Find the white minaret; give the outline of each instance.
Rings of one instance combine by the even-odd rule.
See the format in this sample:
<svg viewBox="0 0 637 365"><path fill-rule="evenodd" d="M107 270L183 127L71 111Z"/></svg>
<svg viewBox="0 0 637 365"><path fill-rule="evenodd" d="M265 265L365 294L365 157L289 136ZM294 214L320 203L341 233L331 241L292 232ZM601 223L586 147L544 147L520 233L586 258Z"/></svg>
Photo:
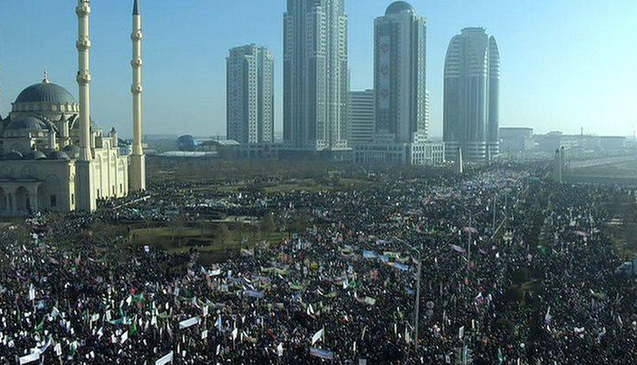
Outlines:
<svg viewBox="0 0 637 365"><path fill-rule="evenodd" d="M90 148L90 86L91 78L89 64L89 52L91 45L89 38L89 15L91 11L90 4L90 0L78 0L78 5L76 9L76 13L78 18L78 38L76 45L78 52L78 68L77 80L79 87L79 97L80 111L79 115L80 129L80 161L90 161L92 158Z"/></svg>
<svg viewBox="0 0 637 365"><path fill-rule="evenodd" d="M142 22L139 10L139 0L134 0L133 13L133 27L131 36L133 53L133 57L131 63L133 74L133 83L131 89L133 100L133 139L130 169L130 189L133 191L141 191L146 189L146 182L145 159L142 146L142 94L143 90L142 83L142 40L143 36L142 29Z"/></svg>
<svg viewBox="0 0 637 365"><path fill-rule="evenodd" d="M80 127L79 144L80 150L78 160L76 163L76 172L77 178L76 191L77 195L76 204L76 209L87 211L92 211L96 209L96 204L95 193L93 188L90 163L92 159L91 144L90 115L90 86L91 78L89 64L89 52L91 45L89 38L89 15L91 11L90 4L90 0L78 0L76 11L78 19L78 38L76 45L78 52L78 67L77 80L79 88L79 102L80 106L79 119Z"/></svg>

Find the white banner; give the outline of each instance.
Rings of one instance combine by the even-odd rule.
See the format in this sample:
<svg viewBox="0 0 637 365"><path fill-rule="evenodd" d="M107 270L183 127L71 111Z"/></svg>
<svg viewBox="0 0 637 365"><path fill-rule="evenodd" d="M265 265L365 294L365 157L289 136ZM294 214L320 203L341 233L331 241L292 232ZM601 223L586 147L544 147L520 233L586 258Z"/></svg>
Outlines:
<svg viewBox="0 0 637 365"><path fill-rule="evenodd" d="M40 353L39 352L35 352L33 353L19 358L19 363L20 365L25 364L32 363L30 362L38 361L40 357Z"/></svg>
<svg viewBox="0 0 637 365"><path fill-rule="evenodd" d="M179 329L185 329L200 323L200 317L197 316L187 320L185 320L179 323Z"/></svg>
<svg viewBox="0 0 637 365"><path fill-rule="evenodd" d="M171 352L166 355L155 362L155 365L163 365L168 364L173 362L173 358L174 354L172 350Z"/></svg>

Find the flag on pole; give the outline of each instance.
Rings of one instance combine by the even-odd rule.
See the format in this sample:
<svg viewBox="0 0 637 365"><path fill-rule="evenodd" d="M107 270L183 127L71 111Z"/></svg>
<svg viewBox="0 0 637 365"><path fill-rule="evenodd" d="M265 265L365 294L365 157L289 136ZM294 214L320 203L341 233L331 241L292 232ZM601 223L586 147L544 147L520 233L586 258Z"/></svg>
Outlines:
<svg viewBox="0 0 637 365"><path fill-rule="evenodd" d="M223 328L221 316L219 316L216 321L215 324L215 326L220 332L223 331Z"/></svg>
<svg viewBox="0 0 637 365"><path fill-rule="evenodd" d="M31 283L30 285L29 292L28 297L29 295L29 301L33 301L34 300L36 295L35 293L35 289L33 285Z"/></svg>
<svg viewBox="0 0 637 365"><path fill-rule="evenodd" d="M136 321L133 321L129 331L129 333L131 336L138 332Z"/></svg>
<svg viewBox="0 0 637 365"><path fill-rule="evenodd" d="M313 345L318 341L323 338L324 334L324 328L314 334L311 341L311 345Z"/></svg>
<svg viewBox="0 0 637 365"><path fill-rule="evenodd" d="M129 332L127 330L126 333L125 331L121 337L121 339L120 343L123 344L128 340L129 336Z"/></svg>

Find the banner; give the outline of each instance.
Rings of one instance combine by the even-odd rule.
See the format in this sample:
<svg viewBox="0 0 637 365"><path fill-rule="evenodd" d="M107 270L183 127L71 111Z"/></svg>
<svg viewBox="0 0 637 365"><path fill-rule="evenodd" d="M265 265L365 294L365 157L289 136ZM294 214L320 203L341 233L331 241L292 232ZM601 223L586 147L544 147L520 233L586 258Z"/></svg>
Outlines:
<svg viewBox="0 0 637 365"><path fill-rule="evenodd" d="M38 361L40 358L40 354L39 352L35 352L30 354L19 358L19 363L20 365L25 364L32 363L30 362Z"/></svg>
<svg viewBox="0 0 637 365"><path fill-rule="evenodd" d="M397 252L385 251L384 254L384 256L387 256L388 258L392 258L396 259L400 257L400 254Z"/></svg>
<svg viewBox="0 0 637 365"><path fill-rule="evenodd" d="M364 250L363 253L363 257L366 259L374 259L378 258L378 254L376 252L372 251Z"/></svg>
<svg viewBox="0 0 637 365"><path fill-rule="evenodd" d="M410 266L402 264L398 263L394 263L393 266L393 267L402 271L408 271Z"/></svg>
<svg viewBox="0 0 637 365"><path fill-rule="evenodd" d="M463 248L457 245L451 245L452 250L453 250L457 252L462 254L466 253L466 250Z"/></svg>
<svg viewBox="0 0 637 365"><path fill-rule="evenodd" d="M172 350L171 352L161 358L155 362L155 365L163 365L168 364L173 362L173 359L174 353Z"/></svg>
<svg viewBox="0 0 637 365"><path fill-rule="evenodd" d="M264 297L264 293L262 292L251 290L247 290L243 292L243 295L249 297L260 299L263 299Z"/></svg>
<svg viewBox="0 0 637 365"><path fill-rule="evenodd" d="M303 290L303 286L301 285L299 285L292 283L289 284L290 289L297 291L299 291Z"/></svg>
<svg viewBox="0 0 637 365"><path fill-rule="evenodd" d="M310 355L316 357L327 360L332 360L334 359L334 355L332 351L319 349L317 348L311 347L310 350Z"/></svg>
<svg viewBox="0 0 637 365"><path fill-rule="evenodd" d="M200 317L197 316L183 321L179 323L179 329L185 329L198 324L200 323Z"/></svg>
<svg viewBox="0 0 637 365"><path fill-rule="evenodd" d="M211 271L209 271L202 267L201 270L202 274L206 275L207 276L217 276L221 275L221 269L209 270Z"/></svg>

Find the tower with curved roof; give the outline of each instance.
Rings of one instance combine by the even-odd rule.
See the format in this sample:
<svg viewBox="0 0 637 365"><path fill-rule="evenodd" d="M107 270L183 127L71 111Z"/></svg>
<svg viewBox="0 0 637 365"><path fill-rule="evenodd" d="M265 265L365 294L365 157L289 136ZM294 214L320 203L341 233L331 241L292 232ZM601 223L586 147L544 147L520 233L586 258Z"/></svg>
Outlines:
<svg viewBox="0 0 637 365"><path fill-rule="evenodd" d="M499 94L500 72L500 56L498 47L495 37L488 35L484 28L472 27L463 29L461 33L453 37L448 48L445 61L444 78L444 109L443 138L446 144L447 159L454 161L457 157L457 152L460 147L466 160L481 162L497 158L499 154Z"/></svg>

